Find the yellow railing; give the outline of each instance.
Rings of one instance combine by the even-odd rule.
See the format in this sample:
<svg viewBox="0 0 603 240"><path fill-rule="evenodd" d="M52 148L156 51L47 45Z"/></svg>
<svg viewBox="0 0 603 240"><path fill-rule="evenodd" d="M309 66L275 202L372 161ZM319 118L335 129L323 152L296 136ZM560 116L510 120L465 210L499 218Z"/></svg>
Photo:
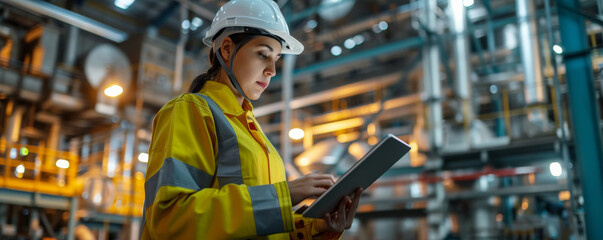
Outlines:
<svg viewBox="0 0 603 240"><path fill-rule="evenodd" d="M105 161L106 157L103 152L96 152L81 160L90 164L96 162L103 162L103 169L98 173L103 175L105 179L111 179L109 181L112 186L113 191L111 195L113 198L111 203L106 207L97 211L108 214L115 214L127 216L142 216L143 205L144 201L144 173L138 172L132 177L124 176L123 171L126 169L131 169L131 167L126 164L121 162L112 178L106 177L108 161Z"/></svg>
<svg viewBox="0 0 603 240"><path fill-rule="evenodd" d="M143 205L144 201L144 176L139 176L143 174L141 173L133 178L127 177L117 176L113 177L113 181L115 188L115 198L112 205L106 209L106 213L116 214L130 216L142 216ZM134 181L132 183L132 178Z"/></svg>
<svg viewBox="0 0 603 240"><path fill-rule="evenodd" d="M65 196L73 196L77 194L75 180L77 176L78 160L78 156L69 152L60 151L36 146L8 143L3 137L0 141L0 166L4 169L0 174L0 187L24 191L35 192Z"/></svg>
<svg viewBox="0 0 603 240"><path fill-rule="evenodd" d="M553 111L553 116L554 120L555 128L559 128L559 118L557 113L561 107L557 105L555 97L555 91L554 87L550 87L552 98L552 104L538 104L515 109L510 109L509 105L509 93L506 89L502 91L502 101L503 107L502 111L494 112L487 113L478 115L477 118L481 120L491 120L503 118L504 120L508 136L510 136L511 117L521 115L528 115L531 111L536 110L545 111L543 112Z"/></svg>

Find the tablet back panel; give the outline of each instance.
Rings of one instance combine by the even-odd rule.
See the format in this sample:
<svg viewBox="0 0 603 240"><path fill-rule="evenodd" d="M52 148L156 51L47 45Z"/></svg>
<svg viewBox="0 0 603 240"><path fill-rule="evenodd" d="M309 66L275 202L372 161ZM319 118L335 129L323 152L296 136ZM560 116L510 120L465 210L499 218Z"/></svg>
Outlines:
<svg viewBox="0 0 603 240"><path fill-rule="evenodd" d="M342 198L346 195L352 193L356 188L360 187L366 189L394 164L406 154L410 150L410 146L396 137L390 134L376 145L361 159L353 166L330 188L322 195L308 208L303 213L303 217L322 218L323 214L329 212L333 212L337 207Z"/></svg>

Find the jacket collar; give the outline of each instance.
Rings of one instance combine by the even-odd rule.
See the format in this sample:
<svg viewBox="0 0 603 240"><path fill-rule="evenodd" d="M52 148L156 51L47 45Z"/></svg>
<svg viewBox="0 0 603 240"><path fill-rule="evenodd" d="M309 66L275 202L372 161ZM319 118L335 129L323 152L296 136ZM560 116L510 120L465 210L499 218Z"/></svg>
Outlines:
<svg viewBox="0 0 603 240"><path fill-rule="evenodd" d="M251 103L246 99L243 100L243 106L239 105L235 95L229 87L225 84L210 80L205 83L203 88L198 92L207 96L214 100L224 113L226 114L238 116L242 114L246 111L252 111L253 107Z"/></svg>

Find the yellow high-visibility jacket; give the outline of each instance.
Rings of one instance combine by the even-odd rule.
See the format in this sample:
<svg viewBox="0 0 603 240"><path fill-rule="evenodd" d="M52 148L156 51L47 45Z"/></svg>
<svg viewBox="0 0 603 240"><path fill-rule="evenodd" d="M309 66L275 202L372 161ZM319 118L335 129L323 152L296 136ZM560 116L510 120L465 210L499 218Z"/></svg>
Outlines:
<svg viewBox="0 0 603 240"><path fill-rule="evenodd" d="M149 149L149 158L145 183L145 199L141 239L311 239L313 235L325 238L326 234L317 233L313 228L314 219L303 218L293 212L283 161L276 150L263 133L252 112L253 108L250 102L244 100L243 106L239 105L234 94L227 85L209 80L198 94L183 94L168 102L156 115L153 122L152 140ZM218 107L224 113L220 116L215 112ZM340 238L339 234L327 238ZM233 136L223 134L230 131Z"/></svg>

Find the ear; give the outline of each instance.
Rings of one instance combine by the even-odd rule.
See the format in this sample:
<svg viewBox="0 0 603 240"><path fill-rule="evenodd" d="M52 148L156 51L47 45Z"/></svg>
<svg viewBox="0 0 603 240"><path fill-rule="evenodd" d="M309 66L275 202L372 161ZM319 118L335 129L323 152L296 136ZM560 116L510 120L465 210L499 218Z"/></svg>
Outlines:
<svg viewBox="0 0 603 240"><path fill-rule="evenodd" d="M235 46L235 45L230 37L226 37L222 42L222 44L220 48L220 52L225 63L228 65L230 64L229 62L232 54L234 50Z"/></svg>

